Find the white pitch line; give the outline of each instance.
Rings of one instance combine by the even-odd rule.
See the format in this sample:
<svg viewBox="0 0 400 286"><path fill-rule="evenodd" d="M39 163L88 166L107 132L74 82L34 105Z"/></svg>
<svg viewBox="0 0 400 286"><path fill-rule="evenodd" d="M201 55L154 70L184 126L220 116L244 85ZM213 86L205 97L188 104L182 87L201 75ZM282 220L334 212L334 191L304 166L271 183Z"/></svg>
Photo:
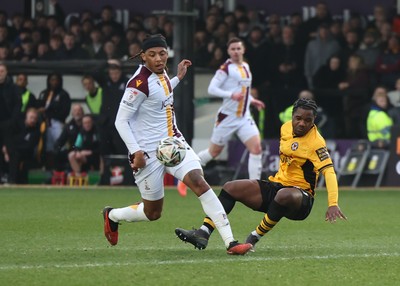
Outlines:
<svg viewBox="0 0 400 286"><path fill-rule="evenodd" d="M25 265L0 265L0 271L15 270L47 269L80 268L90 268L113 267L118 267L140 265L169 265L190 264L217 263L221 262L221 259L201 259L195 260L177 260L155 261L136 262L134 261L130 262L118 263L119 262L113 263L112 262L104 263L60 264ZM347 258L365 258L388 257L400 257L400 253L378 253L374 254L353 254L333 255L311 256L280 257L252 257L251 254L244 257L239 257L223 259L224 262L231 262L244 261L248 262L257 261L275 261L298 260L302 260L306 259L311 260L323 260Z"/></svg>

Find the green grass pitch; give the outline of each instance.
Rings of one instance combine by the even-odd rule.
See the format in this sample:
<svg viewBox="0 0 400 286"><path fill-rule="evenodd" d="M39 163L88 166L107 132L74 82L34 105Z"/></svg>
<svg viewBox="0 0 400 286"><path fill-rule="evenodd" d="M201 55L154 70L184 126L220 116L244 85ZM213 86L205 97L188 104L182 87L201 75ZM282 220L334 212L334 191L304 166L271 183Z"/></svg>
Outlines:
<svg viewBox="0 0 400 286"><path fill-rule="evenodd" d="M256 251L245 256L230 256L226 254L222 240L216 231L211 238L207 249L199 251L177 239L173 231L177 227L191 228L200 226L203 216L200 203L193 193L184 198L180 197L175 189L166 189L163 215L160 220L149 223L123 223L120 227L119 245L110 247L103 235L103 220L100 212L105 205L124 206L139 200L139 194L136 188L56 188L42 186L34 188L0 187L1 218L0 223L0 285L7 285L170 285L400 285L400 191L390 190L345 190L340 193L340 205L348 220L330 224L323 221L327 203L325 190L318 191L313 211L306 221L295 222L284 219L257 245ZM257 226L264 215L246 208L238 203L229 217L235 237L241 241Z"/></svg>

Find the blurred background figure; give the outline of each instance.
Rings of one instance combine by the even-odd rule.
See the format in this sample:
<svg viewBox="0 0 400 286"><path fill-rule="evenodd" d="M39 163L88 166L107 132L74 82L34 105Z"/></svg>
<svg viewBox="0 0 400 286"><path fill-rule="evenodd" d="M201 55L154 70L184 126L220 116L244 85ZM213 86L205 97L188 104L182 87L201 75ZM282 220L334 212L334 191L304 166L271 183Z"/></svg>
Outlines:
<svg viewBox="0 0 400 286"><path fill-rule="evenodd" d="M55 144L55 148L56 158L55 167L56 171L63 171L67 170L69 166L66 166L68 159L68 154L72 151L77 137L82 127L82 121L84 114L84 110L80 104L73 104L71 110L71 118L66 124L63 128L62 132L58 138Z"/></svg>
<svg viewBox="0 0 400 286"><path fill-rule="evenodd" d="M38 100L38 108L43 120L41 128L41 132L44 137L42 135L43 142L39 142L38 150L41 155L45 155L45 167L50 170L54 168L54 155L55 143L61 134L66 119L69 114L71 106L71 101L69 93L63 89L63 83L62 76L57 73L48 74L47 81L47 88L40 93Z"/></svg>
<svg viewBox="0 0 400 286"><path fill-rule="evenodd" d="M17 86L12 82L12 78L8 74L7 65L0 63L0 146L2 151L2 156L0 156L0 178L4 179L4 183L8 181L8 174L7 168L9 159L5 151L6 146L9 145L10 131L14 128L18 121L20 116L21 104L20 93Z"/></svg>
<svg viewBox="0 0 400 286"><path fill-rule="evenodd" d="M40 131L39 133L38 114L36 108L29 108L26 112L24 120L20 120L18 125L11 131L11 139L6 151L8 153L9 161L9 183L14 184L28 184L28 172L35 164L35 151L39 141Z"/></svg>
<svg viewBox="0 0 400 286"><path fill-rule="evenodd" d="M99 167L100 154L99 149L99 137L93 120L91 115L84 115L82 119L82 126L78 134L72 150L68 153L68 157L71 169L74 174L74 176L78 177L82 175L82 172L86 172L91 169L98 169Z"/></svg>
<svg viewBox="0 0 400 286"><path fill-rule="evenodd" d="M96 123L98 118L101 109L103 98L103 89L99 86L97 85L93 76L89 75L85 75L82 79L82 84L84 88L87 93L85 96L85 100L90 112L92 116Z"/></svg>
<svg viewBox="0 0 400 286"><path fill-rule="evenodd" d="M367 123L368 140L371 142L373 147L380 148L387 148L389 147L391 135L390 130L393 124L393 121L387 112L389 107L389 101L385 87L377 87L372 98L371 108L368 114Z"/></svg>
<svg viewBox="0 0 400 286"><path fill-rule="evenodd" d="M37 106L37 100L35 95L27 88L28 82L28 77L26 73L21 73L17 75L16 80L16 85L20 88L21 96L21 114L22 118L25 118L26 111L31 108L36 108Z"/></svg>

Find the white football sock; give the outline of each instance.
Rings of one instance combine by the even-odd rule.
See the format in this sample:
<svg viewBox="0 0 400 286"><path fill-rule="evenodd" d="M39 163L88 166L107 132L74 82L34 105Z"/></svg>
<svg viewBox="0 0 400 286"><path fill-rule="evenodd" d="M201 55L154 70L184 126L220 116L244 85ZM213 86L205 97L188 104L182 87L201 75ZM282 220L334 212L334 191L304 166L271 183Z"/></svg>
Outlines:
<svg viewBox="0 0 400 286"><path fill-rule="evenodd" d="M209 228L203 225L201 225L200 229L204 231L208 234L210 235L210 230L208 229Z"/></svg>
<svg viewBox="0 0 400 286"><path fill-rule="evenodd" d="M262 154L254 155L256 154L249 154L248 165L249 179L254 180L252 179L257 179L258 181L261 177L262 163Z"/></svg>
<svg viewBox="0 0 400 286"><path fill-rule="evenodd" d="M112 221L117 222L121 221L134 222L145 221L149 221L149 220L146 216L143 210L144 206L143 201L139 204L133 205L128 207L112 209L109 213L109 217Z"/></svg>
<svg viewBox="0 0 400 286"><path fill-rule="evenodd" d="M200 196L199 199L202 205L203 209L207 216L211 218L214 223L224 242L226 247L228 247L230 242L234 241L234 239L228 218L226 213L221 203L216 195L212 189L210 189Z"/></svg>
<svg viewBox="0 0 400 286"><path fill-rule="evenodd" d="M203 167L206 166L207 163L213 159L213 158L208 149L207 149L200 151L197 155L199 156L200 160L200 162Z"/></svg>
<svg viewBox="0 0 400 286"><path fill-rule="evenodd" d="M263 238L261 237L263 236L260 236L255 230L250 233L255 236L259 239Z"/></svg>

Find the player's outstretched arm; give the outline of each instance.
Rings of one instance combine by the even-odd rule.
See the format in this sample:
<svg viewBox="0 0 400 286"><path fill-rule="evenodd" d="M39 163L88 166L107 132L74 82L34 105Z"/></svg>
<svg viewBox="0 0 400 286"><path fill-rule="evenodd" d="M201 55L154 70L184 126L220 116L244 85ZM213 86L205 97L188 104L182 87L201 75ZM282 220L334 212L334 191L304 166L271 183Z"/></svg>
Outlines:
<svg viewBox="0 0 400 286"><path fill-rule="evenodd" d="M333 166L328 168L323 171L323 175L325 176L326 186L328 194L328 209L326 212L325 216L325 220L330 222L332 223L336 222L337 218L346 220L347 219L345 215L343 214L338 205L338 184L336 175Z"/></svg>
<svg viewBox="0 0 400 286"><path fill-rule="evenodd" d="M192 62L190 60L184 59L178 64L177 75L178 79L181 80L183 79L186 74L187 70L188 67L192 65Z"/></svg>

